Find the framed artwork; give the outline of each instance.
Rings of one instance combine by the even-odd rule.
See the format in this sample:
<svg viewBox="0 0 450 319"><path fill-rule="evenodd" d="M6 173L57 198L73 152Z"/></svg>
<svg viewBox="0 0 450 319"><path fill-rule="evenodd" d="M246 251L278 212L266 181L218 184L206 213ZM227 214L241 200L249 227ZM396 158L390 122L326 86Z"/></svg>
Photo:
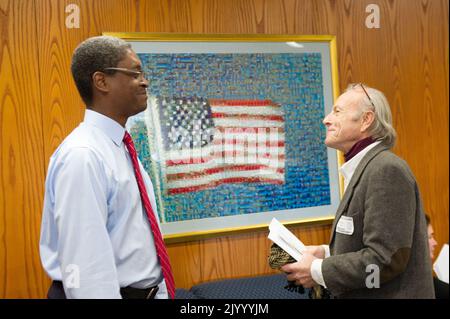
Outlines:
<svg viewBox="0 0 450 319"><path fill-rule="evenodd" d="M326 131L322 121L331 108L338 93L338 85L335 36L149 34L145 33L104 33L122 38L131 44L141 61L149 82L147 110L128 119L127 128L133 137L141 162L152 179L163 235L168 242L183 241L267 227L273 216L285 224L312 223L331 223L340 200L341 184L338 176L339 158L337 152L323 145Z"/></svg>

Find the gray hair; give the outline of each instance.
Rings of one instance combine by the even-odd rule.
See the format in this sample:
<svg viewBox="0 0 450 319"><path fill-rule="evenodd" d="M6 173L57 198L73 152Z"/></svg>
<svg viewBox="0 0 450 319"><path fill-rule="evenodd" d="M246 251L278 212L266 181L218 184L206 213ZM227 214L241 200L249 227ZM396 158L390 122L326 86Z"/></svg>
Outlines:
<svg viewBox="0 0 450 319"><path fill-rule="evenodd" d="M92 102L93 95L92 88L92 77L95 72L102 71L108 67L116 67L119 62L125 57L127 50L131 50L131 45L125 41L116 37L106 36L98 36L89 38L81 43L75 50L72 58L71 69L74 80L81 97L88 108Z"/></svg>
<svg viewBox="0 0 450 319"><path fill-rule="evenodd" d="M347 89L346 92L352 90L359 90L363 93L363 97L360 101L360 108L361 112L360 116L365 112L370 111L374 111L375 118L369 129L370 134L374 139L383 141L381 142L390 148L394 146L397 135L392 123L392 116L390 106L384 94L380 91L362 84L367 93L366 95L360 85L351 84ZM368 94L371 100L367 96Z"/></svg>

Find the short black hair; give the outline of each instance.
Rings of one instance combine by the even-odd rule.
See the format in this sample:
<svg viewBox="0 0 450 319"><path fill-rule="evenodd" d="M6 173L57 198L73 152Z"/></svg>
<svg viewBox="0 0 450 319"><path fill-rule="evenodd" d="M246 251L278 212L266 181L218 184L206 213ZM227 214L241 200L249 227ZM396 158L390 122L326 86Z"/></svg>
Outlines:
<svg viewBox="0 0 450 319"><path fill-rule="evenodd" d="M131 45L122 39L110 36L98 36L89 38L78 45L73 54L71 66L71 72L80 95L87 107L89 107L92 102L93 95L92 88L92 75L98 71L104 71L105 68L110 67L116 67L119 62L125 57L127 51L131 49Z"/></svg>

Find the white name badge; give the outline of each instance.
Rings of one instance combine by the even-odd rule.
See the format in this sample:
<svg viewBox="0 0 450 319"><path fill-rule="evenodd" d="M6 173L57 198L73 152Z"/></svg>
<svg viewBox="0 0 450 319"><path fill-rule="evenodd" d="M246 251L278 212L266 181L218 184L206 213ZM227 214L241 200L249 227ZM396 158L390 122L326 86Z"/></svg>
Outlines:
<svg viewBox="0 0 450 319"><path fill-rule="evenodd" d="M337 224L336 231L338 233L339 233L347 235L352 235L354 231L353 217L343 216L342 215Z"/></svg>

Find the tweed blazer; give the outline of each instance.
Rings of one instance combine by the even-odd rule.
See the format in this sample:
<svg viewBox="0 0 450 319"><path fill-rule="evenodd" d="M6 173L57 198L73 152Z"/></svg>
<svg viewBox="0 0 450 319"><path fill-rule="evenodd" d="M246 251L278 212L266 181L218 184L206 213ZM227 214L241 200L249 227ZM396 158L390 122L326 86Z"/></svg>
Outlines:
<svg viewBox="0 0 450 319"><path fill-rule="evenodd" d="M366 154L357 167L339 205L332 228L330 243L330 256L322 261L322 272L325 283L332 295L338 298L434 298L431 262L429 255L426 220L418 187L416 180L406 162L391 152L386 146L379 144ZM352 220L354 229L352 234L344 234L335 230L341 216L348 220Z"/></svg>

